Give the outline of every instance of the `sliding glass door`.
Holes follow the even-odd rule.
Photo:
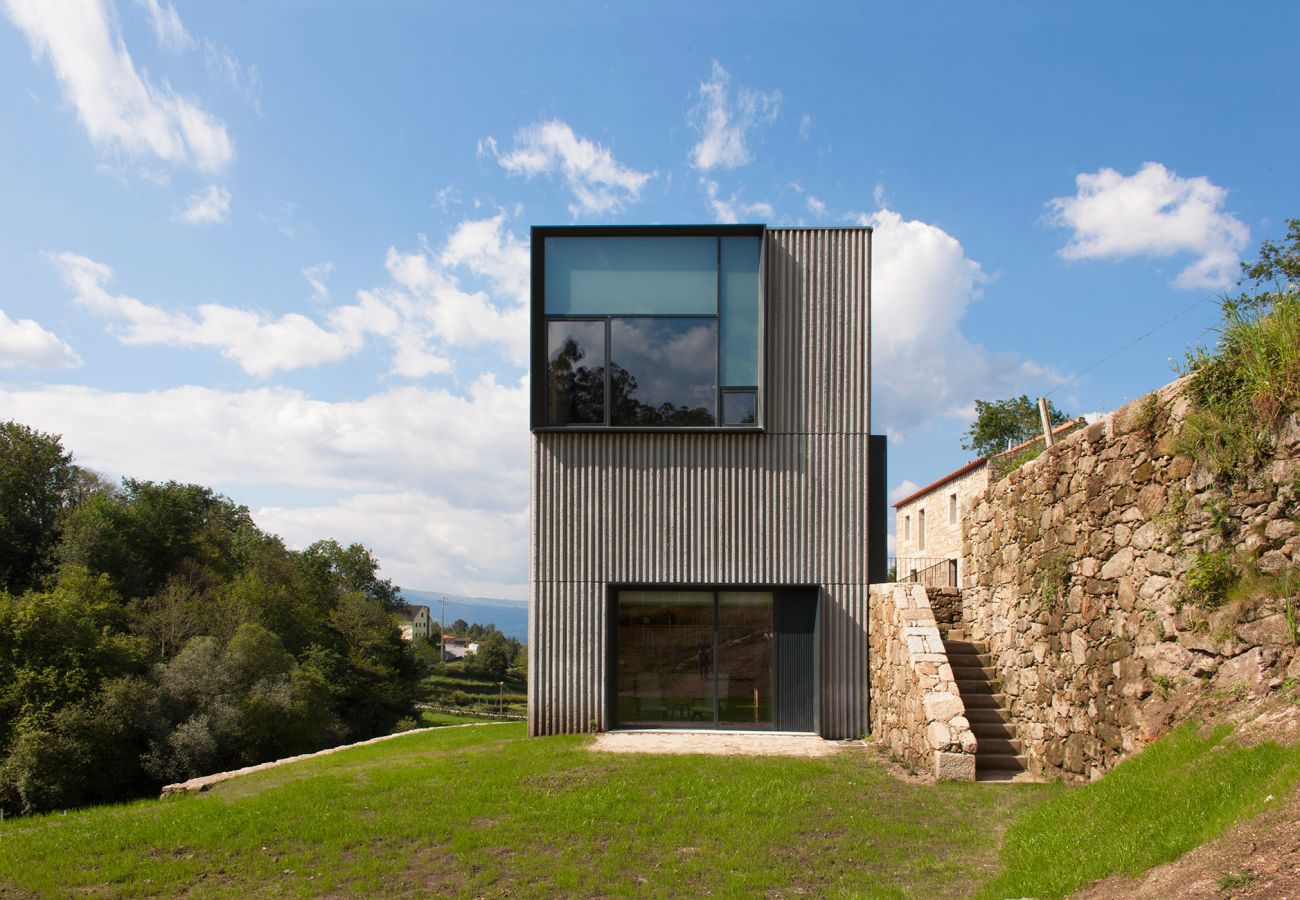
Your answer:
[[[765,591],[701,591],[619,590],[613,599],[616,622],[614,653],[616,659],[614,717],[618,727],[759,729],[790,728],[786,723],[798,723],[800,730],[812,730],[815,655],[812,634],[792,636],[802,652],[791,654],[791,636],[778,637],[777,623],[790,618],[777,614],[796,603],[815,615],[816,596],[805,591],[799,597]],[[799,690],[779,699],[778,695],[779,646],[789,655],[784,671],[800,668]]]

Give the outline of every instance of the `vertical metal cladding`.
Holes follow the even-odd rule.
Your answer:
[[[673,584],[819,584],[822,589],[820,620],[821,733],[831,738],[857,737],[867,729],[866,621],[869,430],[869,231],[862,229],[771,229],[766,233],[765,434],[659,433],[615,434],[536,432],[532,441],[531,568],[529,726],[532,735],[604,728],[608,585],[622,583]]]

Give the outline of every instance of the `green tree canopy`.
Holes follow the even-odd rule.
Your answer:
[[[994,455],[1042,434],[1042,426],[1037,404],[1026,395],[995,401],[975,400],[976,418],[966,433],[963,448],[974,451],[983,457]],[[1048,409],[1051,423],[1054,428],[1069,421],[1071,417],[1057,408],[1049,400]]]
[[[49,570],[52,550],[59,537],[61,514],[74,488],[80,485],[77,467],[72,464],[72,455],[64,451],[59,436],[46,434],[13,421],[0,422],[0,589],[18,593],[34,586],[39,578]]]

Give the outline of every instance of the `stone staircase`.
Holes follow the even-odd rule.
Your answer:
[[[968,640],[959,629],[951,628],[943,643],[966,711],[966,716],[978,743],[976,755],[976,778],[982,781],[1012,780],[1026,774],[1026,760],[1016,727],[1005,707],[1005,695],[1001,693],[986,645]]]

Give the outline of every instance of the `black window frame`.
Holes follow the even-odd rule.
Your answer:
[[[766,401],[766,337],[768,328],[766,294],[766,226],[761,224],[733,225],[605,226],[532,226],[531,231],[530,363],[530,430],[534,432],[644,433],[761,433],[765,431]],[[722,347],[721,309],[717,313],[718,329],[717,375],[715,381],[715,424],[710,426],[614,426],[610,424],[610,395],[606,387],[604,424],[550,424],[547,420],[547,322],[551,320],[591,320],[638,317],[638,314],[582,315],[545,315],[545,240],[554,237],[758,237],[760,249],[758,288],[758,385],[734,386],[721,384]],[[756,415],[754,424],[722,425],[722,396],[726,391],[754,391],[756,398]],[[701,318],[697,315],[644,314],[650,318]],[[606,336],[606,371],[608,379],[609,327],[607,323]]]

